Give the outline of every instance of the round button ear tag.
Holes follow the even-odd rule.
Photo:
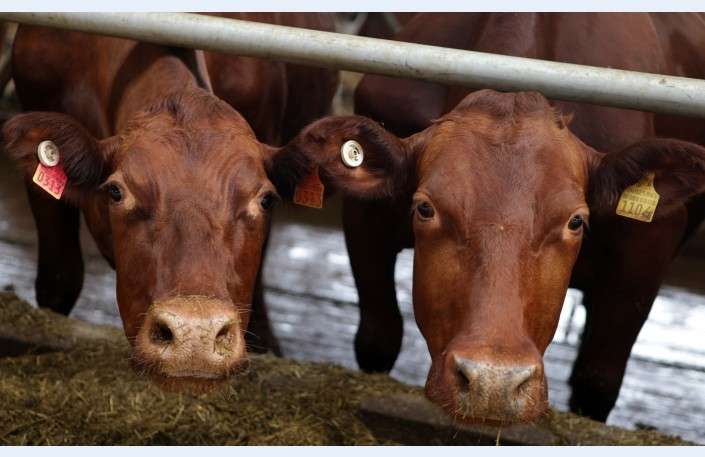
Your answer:
[[[363,149],[359,143],[353,140],[348,140],[342,145],[341,150],[341,157],[343,162],[346,166],[354,168],[359,166],[363,163],[364,155]]]
[[[60,155],[59,150],[55,143],[49,140],[45,140],[40,143],[37,150],[38,158],[42,165],[47,167],[51,167],[56,166],[59,162]]]

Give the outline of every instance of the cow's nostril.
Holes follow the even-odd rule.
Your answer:
[[[514,384],[516,393],[521,393],[525,390],[528,389],[538,370],[538,366],[528,366],[521,368],[516,368],[509,374],[508,379],[513,386]]]
[[[216,337],[216,341],[219,342],[223,340],[224,339],[229,338],[232,324],[225,324],[217,334]]]
[[[460,392],[468,392],[469,388],[470,381],[466,375],[460,367],[456,367],[456,371],[455,373],[457,381],[457,386]]]
[[[481,381],[484,365],[456,355],[453,358],[456,370],[456,375],[459,381],[459,387],[463,390],[467,390],[471,384]]]
[[[235,326],[233,322],[228,322],[220,329],[216,335],[215,342],[215,347],[218,352],[221,352],[225,350],[230,350],[232,345]]]
[[[162,344],[162,345],[171,343],[175,339],[172,331],[166,323],[160,321],[156,321],[152,327],[152,330],[150,334],[151,341],[156,344]]]
[[[459,386],[461,392],[471,390],[477,392],[497,392],[501,390],[510,392],[514,395],[521,395],[526,391],[531,389],[533,381],[537,379],[536,375],[540,370],[539,365],[524,365],[514,366],[496,365],[484,362],[478,362],[464,357],[454,356],[455,371]]]

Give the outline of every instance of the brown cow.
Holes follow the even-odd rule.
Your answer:
[[[326,157],[306,158],[298,148],[273,148],[258,141],[246,120],[238,112],[204,88],[210,79],[198,54],[125,40],[21,25],[14,46],[13,65],[17,90],[25,109],[36,111],[13,117],[3,128],[5,148],[27,177],[30,200],[39,235],[37,298],[40,305],[68,313],[82,285],[83,267],[78,237],[78,211],[82,212],[102,255],[116,268],[118,304],[126,335],[133,346],[136,365],[165,387],[212,387],[238,369],[246,358],[244,336],[250,316],[250,305],[269,223],[269,212],[279,195],[288,196],[298,179]],[[38,165],[37,148],[42,140],[52,140],[60,150],[60,166],[69,182],[59,202],[30,181]],[[323,172],[330,164],[320,163]]]
[[[445,373],[439,364],[448,362],[447,334],[458,331],[452,346],[464,338],[469,356],[499,363],[508,359],[515,365],[538,364],[542,344],[528,345],[519,353],[508,356],[501,345],[492,346],[495,337],[516,343],[527,334],[516,329],[503,312],[482,314],[475,322],[464,322],[460,310],[438,313],[438,304],[431,303],[433,295],[423,291],[435,280],[449,306],[470,305],[480,310],[508,299],[529,306],[531,297],[516,280],[516,269],[534,278],[535,287],[541,287],[538,266],[525,271],[524,256],[532,260],[542,250],[521,254],[522,244],[507,233],[503,247],[487,241],[462,266],[465,278],[480,295],[468,297],[464,288],[452,287],[441,280],[458,268],[453,248],[432,262],[422,259],[418,232],[412,232],[408,215],[412,191],[393,199],[372,202],[346,201],[344,212],[346,239],[360,299],[361,321],[354,345],[359,364],[366,371],[386,371],[392,368],[401,346],[402,322],[397,306],[393,280],[396,254],[402,247],[416,246],[414,289],[416,317],[429,344],[434,363],[428,383],[429,393],[437,396],[439,382],[450,379],[451,367]],[[571,409],[604,421],[617,398],[629,353],[656,295],[669,262],[681,244],[702,219],[705,206],[702,197],[685,203],[692,192],[684,192],[671,210],[657,212],[655,221],[646,223],[615,216],[611,210],[591,215],[591,235],[584,244],[571,279],[571,286],[584,290],[588,316],[579,354],[570,382],[573,388]],[[503,54],[657,73],[693,74],[698,65],[688,58],[703,32],[702,16],[691,14],[665,15],[576,13],[534,14],[493,13],[489,14],[419,14],[397,35],[398,40]],[[434,122],[466,96],[469,90],[416,81],[368,75],[361,81],[356,94],[356,111],[379,121],[399,137],[430,128],[439,129]],[[505,165],[516,175],[503,186],[488,185],[487,193],[470,194],[457,188],[466,178],[439,161],[424,165],[456,178],[447,182],[444,199],[455,198],[454,211],[473,211],[476,205],[495,205],[497,213],[476,236],[491,237],[498,227],[508,227],[497,217],[518,218],[527,211],[535,216],[544,216],[534,199],[537,191],[561,199],[562,173],[553,174],[549,188],[531,187],[524,196],[513,191],[524,181],[532,182],[536,167],[542,169],[545,163],[529,161],[521,168]],[[655,135],[654,114],[582,104],[558,102],[561,111],[574,114],[571,129],[578,138],[598,150],[615,154],[607,162],[651,149],[625,149],[636,141]],[[659,131],[694,140],[705,129],[690,129],[691,136],[682,135],[686,123],[661,116],[657,117]],[[636,172],[657,158],[643,154],[644,161],[623,165],[623,175],[608,179],[606,189],[618,193],[614,181],[636,179]],[[552,329],[554,315],[541,308],[524,315],[525,325]],[[475,366],[470,383],[485,370],[484,383],[499,379],[497,370]],[[508,214],[493,194],[514,196],[518,203]],[[656,187],[661,193],[674,191],[664,175],[656,173]],[[543,234],[536,225],[524,220],[525,237]],[[561,275],[561,286],[547,302],[555,305],[566,289]],[[557,271],[566,276],[570,262],[565,258]],[[462,233],[472,233],[473,221],[467,221]],[[678,166],[670,152],[662,159]],[[482,276],[483,268],[501,270]],[[360,223],[366,220],[377,220],[378,224]],[[457,368],[465,373],[467,369],[460,363]],[[599,201],[591,201],[592,212]],[[473,301],[484,297],[484,305]]]
[[[684,201],[705,189],[705,148],[687,142],[663,139],[643,140],[612,154],[603,154],[582,143],[566,126],[564,118],[538,93],[503,94],[486,89],[469,95],[453,110],[419,133],[401,140],[370,119],[358,116],[326,118],[307,127],[294,144],[309,155],[332,156],[346,140],[357,140],[365,152],[365,164],[356,170],[360,192],[367,198],[385,198],[395,202],[406,216],[396,221],[415,248],[413,301],[416,318],[433,359],[425,392],[459,420],[501,422],[533,420],[548,408],[542,356],[553,336],[574,265],[585,233],[594,221],[620,223],[613,211],[623,190],[653,171],[660,200],[652,224],[660,229],[669,228],[681,217]],[[626,266],[637,265],[644,260],[626,256]],[[370,222],[359,220],[380,229],[389,219]],[[656,231],[648,241],[666,242]],[[388,252],[406,245],[384,246]],[[378,240],[369,240],[377,248]]]

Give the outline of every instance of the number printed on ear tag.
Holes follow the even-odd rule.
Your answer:
[[[51,167],[47,167],[40,162],[37,167],[33,176],[33,182],[43,189],[57,200],[61,198],[67,183],[67,177],[60,165],[58,165]]]
[[[318,167],[315,167],[310,174],[300,181],[296,187],[294,193],[293,202],[296,204],[313,208],[319,209],[323,208],[324,186],[320,179],[318,171]]]
[[[626,188],[622,194],[617,205],[616,214],[625,217],[648,223],[652,221],[655,212],[660,198],[654,187],[654,172],[649,172],[642,179],[633,185]]]

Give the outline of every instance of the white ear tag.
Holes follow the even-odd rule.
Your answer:
[[[364,157],[364,153],[362,148],[360,144],[353,140],[348,140],[342,145],[341,150],[341,158],[344,164],[349,167],[354,168],[359,167],[363,163]]]
[[[46,167],[51,167],[56,166],[59,162],[60,155],[59,150],[55,143],[50,140],[45,140],[38,144],[37,152],[39,161]]]
[[[56,144],[49,140],[45,140],[38,145],[37,152],[39,162],[32,179],[34,183],[40,187],[56,199],[60,199],[65,189],[68,179],[61,165],[59,165],[60,157],[59,149]]]

